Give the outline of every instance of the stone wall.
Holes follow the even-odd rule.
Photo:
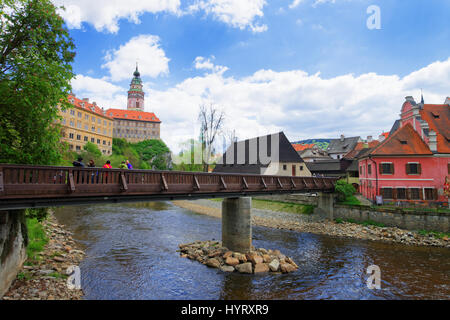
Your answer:
[[[397,227],[409,230],[425,230],[443,232],[450,232],[450,213],[443,213],[420,211],[410,212],[397,209],[374,208],[361,206],[359,207],[354,207],[334,204],[334,219],[352,219],[361,222],[370,220],[391,227]]]
[[[306,194],[277,194],[279,195],[263,196],[254,197],[254,199],[265,200],[276,201],[285,202],[296,203],[306,205],[310,205],[317,206],[318,204],[318,195],[314,196]]]
[[[26,258],[26,246],[28,241],[26,224],[25,219],[25,212],[22,210],[18,211],[0,211],[0,299],[5,293],[14,279],[15,279]]]

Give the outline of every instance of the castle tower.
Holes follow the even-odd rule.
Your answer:
[[[130,110],[144,111],[144,101],[145,93],[143,92],[143,88],[142,81],[140,77],[140,74],[138,70],[138,66],[136,64],[136,70],[133,75],[134,75],[134,77],[131,82],[130,86],[130,90],[128,92],[128,104],[127,109]]]

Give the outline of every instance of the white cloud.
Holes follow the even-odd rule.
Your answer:
[[[222,74],[228,70],[228,68],[224,66],[216,65],[212,62],[210,58],[198,57],[197,57],[194,62],[194,67],[198,70],[209,70],[218,73]],[[212,59],[214,60],[215,58],[213,55]]]
[[[218,20],[242,30],[248,27],[252,31],[256,33],[259,32],[263,32],[267,30],[267,25],[262,25],[255,21],[257,18],[264,17],[263,8],[266,4],[266,0],[198,0],[186,10],[191,13],[201,10],[208,14],[212,14]]]
[[[103,107],[105,110],[111,108],[126,106],[127,102],[127,89],[113,84],[104,79],[91,78],[90,76],[78,75],[72,82],[72,91],[76,94],[78,98],[89,98],[91,102],[95,100],[99,107]]]
[[[164,50],[160,48],[159,37],[152,35],[140,35],[129,40],[126,44],[122,45],[119,49],[108,52],[105,57],[106,63],[101,67],[108,69],[110,73],[112,81],[119,81],[129,79],[135,67],[137,61],[139,64],[139,70],[142,76],[156,77],[163,74],[168,74],[169,70],[168,62],[171,60],[166,57]]]
[[[375,73],[368,73],[357,76],[348,74],[332,78],[324,78],[319,74],[309,74],[301,70],[278,72],[270,70],[260,70],[247,77],[239,78],[230,77],[214,72],[185,80],[173,87],[163,90],[153,90],[146,87],[146,110],[155,112],[162,121],[162,138],[173,150],[177,150],[179,142],[198,137],[197,112],[200,104],[212,102],[221,107],[226,113],[226,124],[228,128],[235,129],[238,137],[242,139],[275,132],[283,130],[292,141],[307,138],[331,138],[340,136],[340,134],[365,136],[372,135],[376,137],[383,131],[389,130],[397,118],[405,96],[414,95],[419,100],[420,88],[424,88],[424,95],[427,103],[443,103],[445,97],[450,95],[450,59],[433,63],[404,77],[393,75],[379,75]],[[118,86],[111,86],[104,95],[99,88],[97,93],[106,100],[111,91],[111,105],[116,102],[120,94]],[[203,67],[210,71],[215,66],[203,58]],[[101,82],[80,87],[106,85]],[[97,101],[96,92],[92,92],[92,99]],[[79,80],[91,81],[90,77],[83,77]],[[126,108],[126,100],[118,107]]]
[[[112,33],[117,33],[119,29],[119,19],[126,19],[134,23],[140,23],[139,17],[146,12],[153,13],[167,12],[173,14],[179,14],[180,0],[128,0],[126,1],[120,0],[51,0],[54,4],[60,6],[62,5],[67,9],[61,13],[70,28],[80,29],[85,21],[94,26],[97,31],[106,31]]]
[[[54,4],[59,6],[64,5],[67,11],[61,11],[61,14],[70,28],[81,29],[84,23],[88,23],[94,26],[97,31],[105,31],[111,33],[117,33],[119,30],[119,20],[124,19],[136,24],[140,23],[140,16],[146,13],[166,13],[180,16],[184,14],[190,14],[200,11],[213,15],[216,19],[231,26],[242,30],[248,28],[254,32],[263,32],[267,30],[267,26],[256,22],[256,19],[264,16],[263,8],[267,2],[264,0],[193,0],[185,1],[188,10],[182,10],[180,0],[93,0],[51,0]]]
[[[291,9],[298,7],[303,1],[304,3],[304,0],[294,0],[289,6],[290,10]]]

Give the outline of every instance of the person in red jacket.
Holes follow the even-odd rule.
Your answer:
[[[103,167],[105,169],[112,169],[112,167],[110,162],[109,159]],[[103,175],[105,178],[105,183],[108,183],[108,173],[106,172],[104,172]]]

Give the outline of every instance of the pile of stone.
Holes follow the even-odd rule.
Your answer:
[[[179,245],[179,250],[181,257],[197,261],[209,267],[219,269],[224,272],[237,272],[245,274],[284,273],[290,273],[295,271],[299,268],[292,259],[284,255],[278,250],[267,250],[262,248],[258,249],[252,248],[253,250],[247,253],[233,252],[222,246],[220,241],[197,241],[193,243]]]
[[[9,290],[1,300],[81,300],[83,297],[83,290],[70,290],[67,285],[67,269],[71,266],[78,266],[86,255],[72,237],[72,233],[66,230],[64,226],[59,224],[51,211],[49,216],[43,223],[44,229],[49,240],[43,251],[39,255],[40,257],[38,261],[28,260],[11,286]]]

